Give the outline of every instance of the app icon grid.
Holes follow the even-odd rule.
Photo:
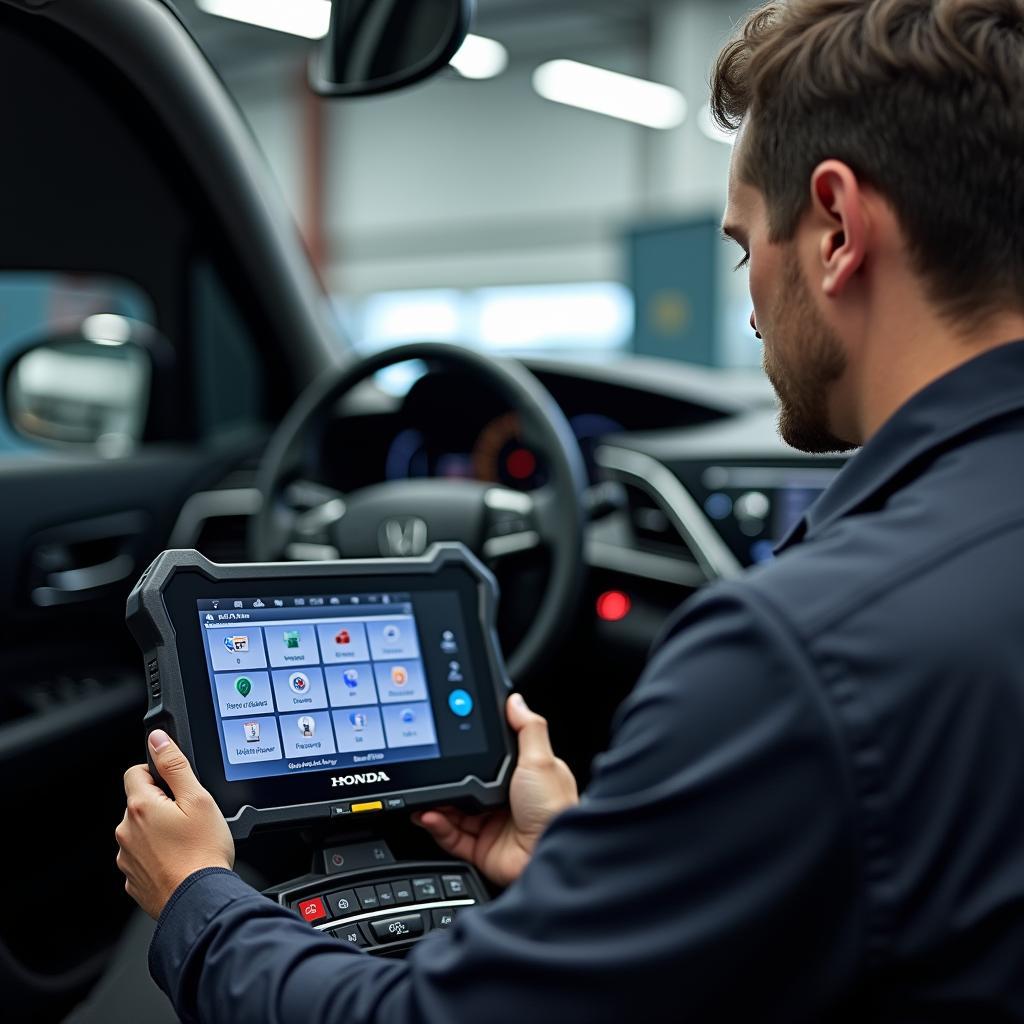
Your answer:
[[[235,635],[229,637],[233,649],[265,646],[268,665],[280,665],[283,659],[302,658],[288,674],[290,691],[299,696],[309,693],[310,707],[306,714],[297,716],[298,706],[282,706],[282,695],[273,686],[274,716],[282,738],[296,721],[304,723],[303,739],[323,734],[329,748],[325,753],[345,752],[361,749],[384,750],[408,745],[397,739],[393,728],[371,728],[374,711],[379,724],[384,707],[400,698],[401,688],[411,684],[406,710],[396,720],[409,723],[422,717],[424,728],[423,745],[437,742],[425,671],[416,636],[413,617],[383,624],[369,620],[325,621],[281,628],[248,625],[246,644]],[[353,644],[360,658],[359,664],[344,663],[322,651],[326,637],[340,646]],[[397,658],[384,644],[398,645],[403,630],[410,631],[409,646],[415,657]],[[354,690],[360,678],[359,707],[353,708],[333,693]],[[251,674],[239,669],[235,688],[245,697],[252,685]],[[229,638],[204,630],[205,640],[212,657],[214,645],[222,642],[227,649]],[[218,715],[225,743],[228,739],[226,728],[230,721],[221,708]],[[377,635],[369,644],[365,633],[372,622]],[[354,745],[360,736],[373,744],[363,748]],[[389,688],[386,695],[381,692],[385,679]],[[281,745],[280,759],[289,756]]]

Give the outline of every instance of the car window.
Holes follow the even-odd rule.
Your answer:
[[[335,305],[349,336],[362,351],[374,351],[407,342],[429,340],[451,341],[505,355],[541,354],[565,358],[601,358],[629,351],[634,330],[634,302],[632,292],[620,282],[598,281],[557,284],[506,286],[471,289],[443,289],[383,292],[360,298],[335,297]]]
[[[316,40],[296,31],[288,15],[303,4],[284,4],[272,28],[239,5],[183,4],[183,14],[246,117],[306,238],[348,337],[361,352],[427,338],[453,341],[496,354],[607,362],[637,356],[759,373],[761,350],[750,328],[746,269],[733,270],[741,252],[719,236],[733,136],[715,126],[709,110],[708,61],[748,6],[747,0],[718,0],[699,15],[683,3],[516,5],[503,0],[479,0],[471,31],[506,56],[490,68],[468,73],[459,65],[415,87],[384,96],[347,101],[316,100],[300,84]],[[561,69],[559,62],[675,95],[672,123],[651,123],[648,110],[603,109],[550,101],[539,81]],[[616,95],[619,84],[603,76],[601,90]]]
[[[256,426],[265,420],[265,378],[264,365],[254,340],[215,266],[203,259],[194,268],[191,281],[192,316],[192,333],[194,341],[194,382],[200,435],[205,438],[240,428]]]

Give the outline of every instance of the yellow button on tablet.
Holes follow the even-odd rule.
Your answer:
[[[356,813],[372,811],[379,811],[383,809],[383,805],[380,800],[371,802],[352,804],[351,809],[352,813]]]

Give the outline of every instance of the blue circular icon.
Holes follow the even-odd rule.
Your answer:
[[[451,692],[448,699],[449,706],[451,710],[456,716],[462,717],[466,717],[473,711],[473,700],[469,693],[462,689],[458,689]]]

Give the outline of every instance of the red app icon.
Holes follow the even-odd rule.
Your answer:
[[[297,907],[299,914],[304,920],[311,921],[315,921],[327,917],[327,912],[324,906],[322,898],[318,898],[320,897],[300,902]]]
[[[337,634],[335,638],[335,643],[339,645],[347,645],[351,643],[351,637],[350,632],[346,629],[342,629]]]

